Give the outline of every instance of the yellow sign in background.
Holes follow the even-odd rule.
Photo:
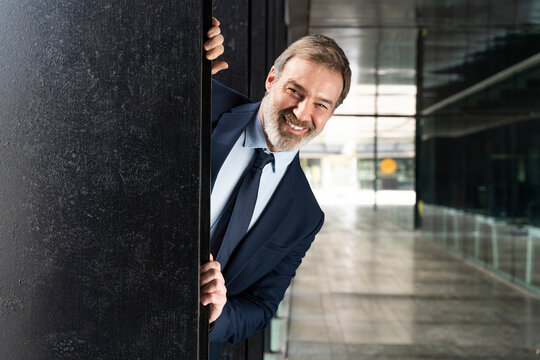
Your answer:
[[[380,170],[385,174],[390,175],[396,172],[398,165],[396,161],[394,159],[390,158],[384,158],[380,163]]]

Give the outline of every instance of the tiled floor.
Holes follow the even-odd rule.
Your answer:
[[[343,206],[325,207],[326,223],[298,271],[292,287],[292,307],[289,332],[288,360],[398,359],[403,360],[424,359],[488,359],[493,360],[540,359],[540,299],[526,295],[453,257],[446,250],[414,233],[377,216],[370,208]]]

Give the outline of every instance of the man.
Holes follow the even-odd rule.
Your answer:
[[[334,111],[343,101],[349,90],[351,73],[348,61],[342,50],[332,39],[319,35],[302,38],[287,48],[276,60],[267,77],[265,84],[267,92],[261,103],[253,103],[242,95],[216,82],[213,83],[212,183],[211,230],[211,261],[201,267],[201,304],[210,306],[211,338],[211,359],[217,359],[223,342],[238,342],[263,329],[273,316],[303,257],[323,224],[324,216],[300,167],[298,149],[321,132]],[[205,46],[207,50],[221,45],[222,37],[217,40],[211,38]],[[210,32],[220,34],[217,20]],[[219,50],[207,58],[215,58],[223,49]],[[253,195],[247,196],[248,188],[254,188]],[[222,62],[214,67],[226,68]]]

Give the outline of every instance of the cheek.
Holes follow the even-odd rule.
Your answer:
[[[330,118],[322,117],[320,118],[318,118],[314,119],[314,124],[316,129],[320,131],[322,131],[324,128],[329,119]]]
[[[274,99],[274,104],[280,109],[289,109],[293,108],[298,105],[297,104],[297,100],[288,94],[286,93],[276,93]]]
[[[277,96],[274,102],[276,109],[281,110],[285,108],[287,108],[286,104],[281,97]]]

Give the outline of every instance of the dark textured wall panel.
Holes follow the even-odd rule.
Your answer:
[[[218,1],[214,0],[213,15],[221,21],[222,32],[225,38],[225,52],[223,59],[229,62],[230,68],[216,75],[215,79],[243,94],[248,95],[249,87],[249,71],[250,48],[249,44],[250,34],[250,7],[251,0],[236,0]],[[264,21],[264,18],[260,18],[259,21]]]
[[[258,101],[263,98],[266,90],[265,85],[266,77],[273,63],[268,63],[267,59],[265,55],[267,51],[267,27],[268,17],[267,12],[268,0],[264,1],[252,0],[251,13],[251,29],[250,44],[252,56],[250,58],[250,76],[249,81],[250,97],[256,101]]]
[[[271,68],[275,60],[287,47],[287,26],[285,23],[285,1],[268,1],[267,12],[267,51],[266,49],[268,67]]]
[[[63,0],[7,0],[0,4],[0,196],[0,359],[195,359],[197,354],[198,304],[198,254],[200,73],[200,1],[164,1],[159,3],[136,0],[79,2]]]
[[[214,14],[221,22],[221,26],[225,39],[225,52],[223,59],[229,62],[230,66],[229,70],[217,74],[215,78],[226,85],[248,96],[255,101],[261,100],[265,93],[265,79],[275,60],[287,46],[287,27],[285,23],[285,2],[281,0],[232,0],[228,1],[214,0]]]

